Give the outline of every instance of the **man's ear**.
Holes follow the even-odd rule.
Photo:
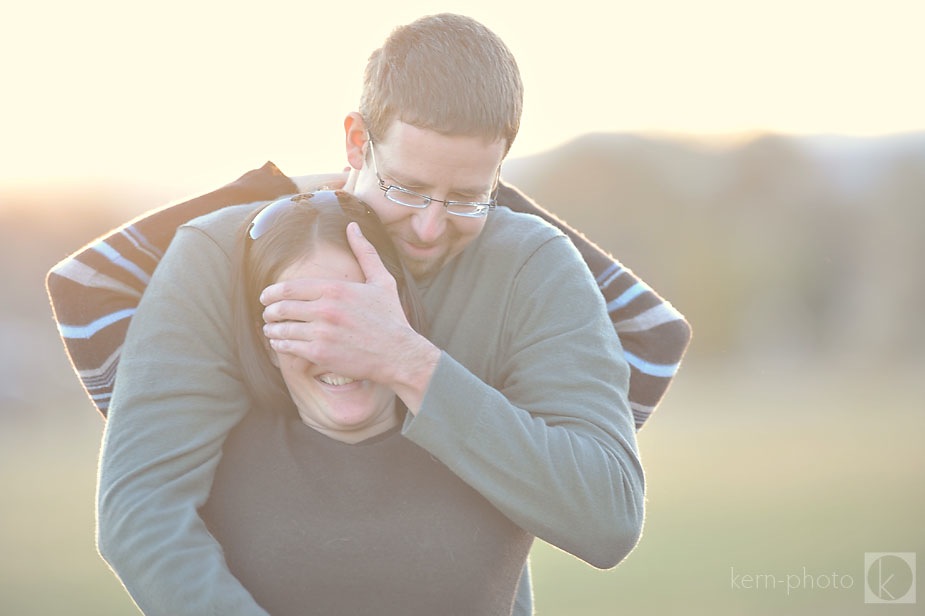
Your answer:
[[[368,138],[367,128],[363,117],[357,112],[351,112],[346,117],[344,121],[347,160],[352,168],[358,170],[362,169],[366,158],[366,145]]]

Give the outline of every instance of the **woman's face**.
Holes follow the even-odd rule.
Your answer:
[[[328,372],[301,358],[285,354],[276,354],[273,350],[284,380],[305,424],[334,439],[349,443],[356,443],[386,431],[400,423],[395,408],[395,394],[386,387],[366,380],[353,380]],[[321,243],[310,255],[285,268],[275,282],[307,277],[361,282],[365,280],[355,257],[340,247]]]

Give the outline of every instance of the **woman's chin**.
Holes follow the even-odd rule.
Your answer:
[[[386,408],[380,406],[374,408],[367,405],[361,405],[351,408],[351,405],[340,403],[335,411],[328,409],[321,418],[316,414],[303,413],[300,409],[301,420],[308,426],[332,438],[346,442],[357,442],[386,431],[398,425],[399,420],[393,411],[392,405]]]

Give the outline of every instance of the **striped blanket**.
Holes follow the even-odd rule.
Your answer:
[[[150,277],[179,226],[191,219],[226,206],[275,199],[298,191],[296,184],[269,161],[263,167],[248,172],[237,180],[200,197],[147,213],[95,240],[57,264],[47,275],[47,289],[58,328],[71,362],[89,397],[102,415],[106,415],[117,372],[120,350],[129,324]],[[634,274],[601,249],[508,184],[500,184],[498,202],[515,210],[538,215],[562,229],[575,243],[596,278],[631,368],[629,397],[637,428],[641,427],[663,397],[689,343],[692,330],[682,315]]]

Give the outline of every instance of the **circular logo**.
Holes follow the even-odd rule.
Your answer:
[[[914,573],[909,563],[904,559],[894,554],[886,554],[871,562],[867,572],[867,581],[869,590],[879,599],[883,601],[895,601],[904,597],[909,593],[914,582]]]

